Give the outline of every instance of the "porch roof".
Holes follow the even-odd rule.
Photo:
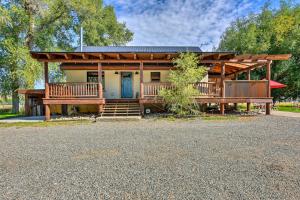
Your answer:
[[[58,62],[62,64],[62,66],[66,65],[71,66],[84,68],[86,65],[90,69],[93,65],[97,66],[97,63],[103,63],[103,65],[107,65],[113,67],[117,65],[119,66],[127,64],[138,64],[142,62],[146,64],[152,64],[154,68],[160,64],[168,64],[172,66],[172,60],[177,57],[183,52],[192,52],[198,54],[200,63],[209,67],[209,73],[221,74],[221,66],[223,62],[226,66],[225,70],[227,75],[238,73],[245,71],[250,70],[264,66],[268,61],[277,60],[287,60],[292,56],[288,54],[271,55],[267,54],[252,55],[250,54],[240,55],[234,52],[203,52],[197,47],[84,47],[82,53],[77,50],[72,52],[40,52],[32,51],[31,56],[35,59],[41,62]]]

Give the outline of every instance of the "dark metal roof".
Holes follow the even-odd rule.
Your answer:
[[[176,53],[187,52],[200,53],[202,52],[200,48],[199,47],[191,46],[83,46],[83,48],[82,52],[86,52],[115,53]],[[76,48],[75,52],[80,52],[80,47],[79,47],[77,48]]]

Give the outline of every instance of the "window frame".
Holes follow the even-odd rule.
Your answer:
[[[90,82],[94,83],[98,83],[98,73],[97,71],[87,71],[87,80],[88,84]],[[104,91],[105,89],[105,74],[103,70],[102,72],[102,85]],[[96,79],[97,81],[90,81],[90,79],[88,78],[92,77]]]
[[[161,82],[161,72],[150,72],[150,78],[151,82]],[[158,76],[154,76],[154,74],[158,74]]]

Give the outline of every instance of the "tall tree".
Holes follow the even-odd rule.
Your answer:
[[[284,98],[297,98],[300,94],[300,13],[300,6],[291,4],[290,1],[281,1],[280,8],[275,10],[270,9],[268,5],[265,5],[260,13],[256,15],[251,15],[245,18],[239,19],[233,23],[231,25],[222,36],[219,46],[219,50],[228,50],[248,54],[246,53],[253,54],[263,53],[272,54],[291,53],[293,56],[291,60],[282,62],[274,62],[272,66],[272,79],[282,82],[288,85],[287,88],[280,90],[273,90],[272,93],[275,99]],[[263,69],[253,71],[253,78],[260,79],[265,77],[265,70]]]
[[[118,22],[112,6],[105,6],[101,0],[79,0],[75,1],[69,0],[0,0],[0,95],[11,95],[13,100],[13,111],[18,112],[19,97],[16,90],[21,87],[30,88],[34,87],[35,82],[41,78],[42,73],[42,69],[39,63],[35,62],[29,55],[30,50],[50,51],[61,50],[71,50],[74,46],[78,45],[78,33],[81,25],[86,30],[84,33],[84,43],[87,45],[123,45],[130,41],[133,37],[133,33],[129,31],[124,23]]]

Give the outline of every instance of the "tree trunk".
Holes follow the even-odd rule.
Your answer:
[[[12,113],[19,113],[19,96],[17,91],[13,91],[12,94]]]

